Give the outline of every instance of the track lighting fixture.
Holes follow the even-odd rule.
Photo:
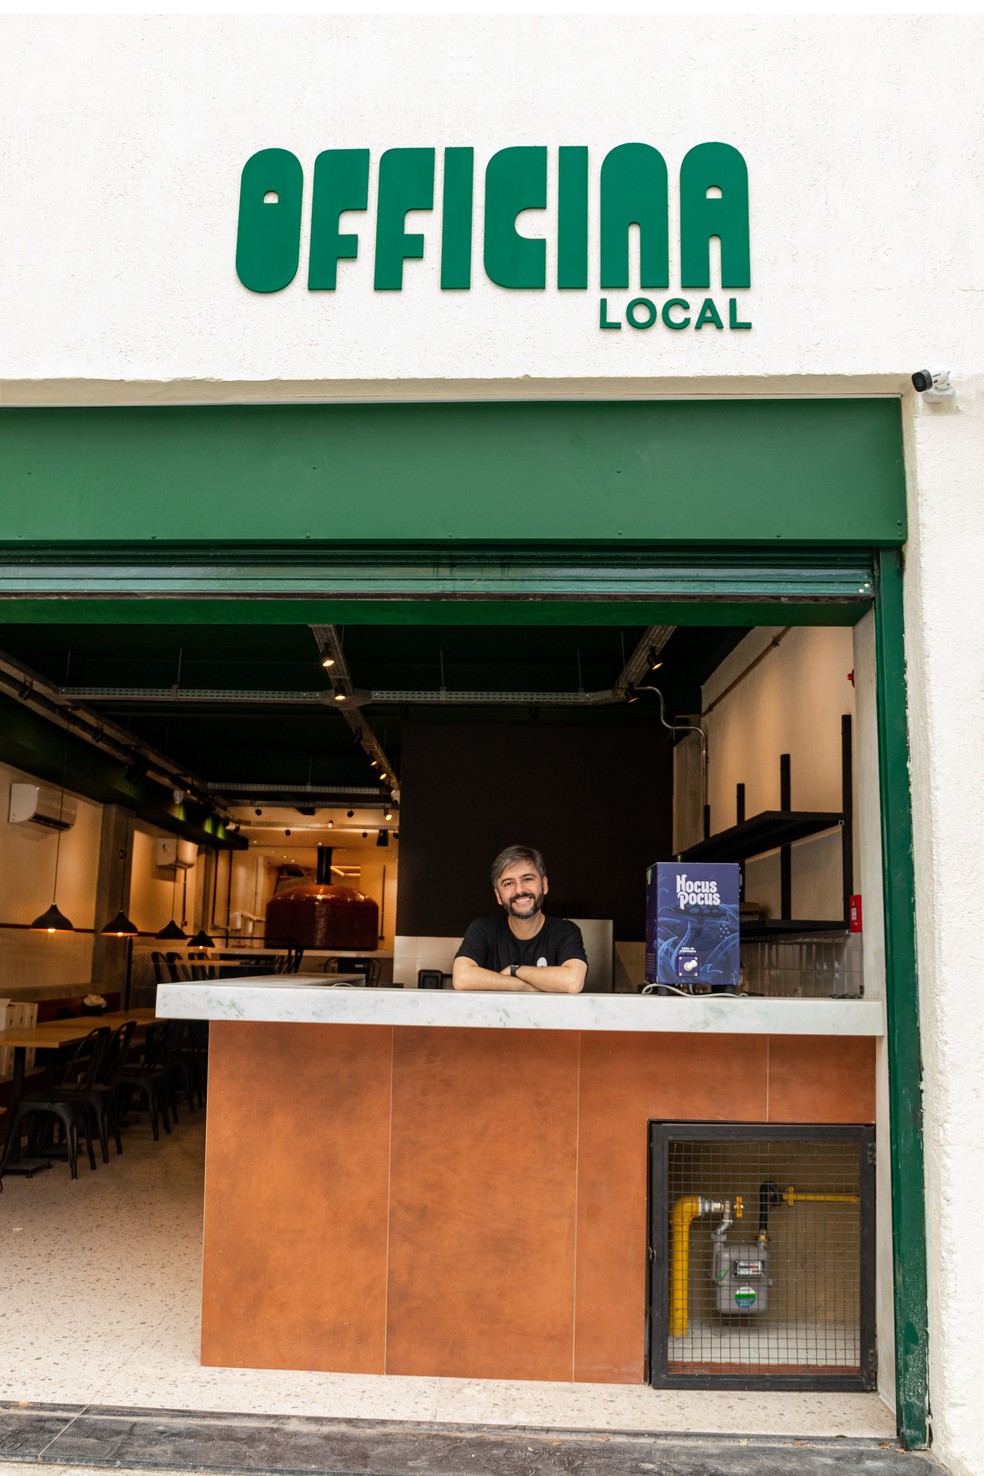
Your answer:
[[[393,811],[391,807],[387,806],[383,816],[386,821],[391,821],[393,817]]]

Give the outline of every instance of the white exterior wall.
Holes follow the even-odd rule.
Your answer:
[[[981,821],[984,625],[977,567],[984,545],[984,226],[981,215],[984,30],[978,18],[921,16],[739,17],[56,17],[6,20],[8,66],[4,90],[3,354],[6,404],[335,397],[902,394],[910,510],[906,610],[925,1091],[932,1405],[936,1454],[959,1476],[980,1471],[983,1271],[975,1243],[984,1214],[980,1173],[982,1008],[979,969],[984,860]],[[737,294],[755,327],[749,332],[598,331],[598,292],[504,292],[483,279],[478,228],[471,292],[438,291],[439,216],[407,222],[431,234],[424,261],[408,263],[403,293],[371,291],[373,215],[346,219],[362,239],[360,261],[342,264],[338,293],[307,292],[305,223],[298,277],[283,293],[256,297],[236,281],[234,259],[240,168],[258,148],[288,147],[304,163],[306,216],[315,155],[324,147],[370,147],[374,174],[384,147],[426,146],[443,147],[473,144],[477,170],[496,149],[517,144],[563,144],[588,145],[593,179],[608,148],[634,139],[656,144],[670,164],[672,243],[678,162],[692,144],[719,139],[740,148],[750,167],[753,288]],[[957,373],[955,404],[929,406],[910,390],[909,373],[939,360]],[[548,282],[556,250],[547,212]]]

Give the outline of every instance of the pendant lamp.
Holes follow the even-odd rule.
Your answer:
[[[75,931],[73,923],[57,908],[56,899],[61,837],[61,822],[63,817],[69,733],[66,727],[63,754],[63,764],[59,811],[59,826],[57,833],[52,902],[48,909],[29,925],[32,930],[44,931],[51,934],[58,932]]]
[[[31,929],[52,933],[66,931],[74,931],[74,925],[61,912],[53,900],[48,909],[30,924]]]
[[[203,926],[196,935],[189,940],[189,946],[211,948],[215,946],[214,940],[207,934]]]
[[[120,910],[100,931],[102,936],[113,936],[123,938],[132,938],[139,935],[139,930],[125,912],[123,905],[126,888],[127,876],[126,866],[129,859],[128,851],[123,857],[123,866],[121,874],[121,885]]]
[[[173,914],[176,910],[176,894],[178,874],[175,868],[175,873],[172,900],[172,919],[155,935],[158,939],[170,941],[183,941],[187,939],[187,935],[176,921]]]
[[[114,918],[101,929],[101,935],[105,936],[126,937],[134,937],[139,935],[139,930],[121,909]]]

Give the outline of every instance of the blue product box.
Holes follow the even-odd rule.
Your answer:
[[[736,988],[740,978],[739,915],[739,866],[735,864],[657,862],[647,870],[646,979],[649,984],[665,984],[680,988],[696,984],[711,987],[712,992]]]

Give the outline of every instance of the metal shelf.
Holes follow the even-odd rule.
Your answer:
[[[846,927],[843,919],[807,920],[785,919],[764,919],[741,922],[740,927],[741,941],[766,941],[780,938],[787,939],[798,935],[821,934],[846,937],[849,931]]]
[[[738,862],[777,849],[818,833],[840,826],[843,822],[843,812],[820,812],[781,810],[769,810],[757,815],[692,846],[678,855],[677,861]]]

